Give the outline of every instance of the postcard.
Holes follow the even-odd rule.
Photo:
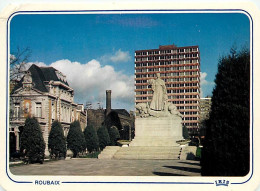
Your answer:
[[[191,189],[210,190],[259,190],[259,135],[257,114],[258,80],[259,24],[260,10],[253,2],[191,3],[164,2],[139,3],[110,2],[99,3],[43,4],[28,4],[10,5],[4,8],[1,13],[1,119],[1,178],[0,185],[2,190],[53,190],[66,190],[70,189],[87,190],[119,189],[130,190],[187,190]]]

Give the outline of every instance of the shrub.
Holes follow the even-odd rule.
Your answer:
[[[25,124],[23,132],[21,136],[21,151],[23,154],[25,158],[27,158],[29,163],[33,163],[38,162],[43,163],[45,154],[45,144],[40,126],[36,118],[27,117],[25,121]]]
[[[118,145],[117,144],[117,140],[121,139],[120,138],[120,135],[118,130],[116,126],[112,126],[111,128],[110,126],[108,133],[109,131],[110,143],[112,146]]]
[[[63,130],[60,122],[56,121],[55,120],[52,124],[52,127],[49,135],[48,142],[48,147],[50,151],[50,156],[55,158],[55,159],[63,157],[65,158],[66,156],[66,141],[65,139]]]
[[[87,126],[84,131],[85,141],[86,141],[86,145],[88,152],[97,151],[99,150],[99,143],[97,133],[93,127],[94,126]]]
[[[110,139],[107,128],[103,126],[99,128],[97,132],[99,141],[99,146],[102,151],[106,146],[110,144]]]
[[[189,139],[190,138],[187,127],[184,125],[182,131],[183,129],[183,138],[185,139]]]
[[[85,148],[86,150],[86,145],[84,135],[81,129],[79,121],[75,121],[71,123],[69,131],[67,138],[67,148],[71,150],[73,153],[73,158],[77,157],[80,152],[84,152]]]
[[[250,56],[249,51],[244,50],[237,55],[234,50],[230,55],[224,57],[219,61],[218,70],[215,81],[216,86],[213,91],[212,105],[209,119],[206,122],[206,130],[205,139],[201,155],[202,175],[209,176],[244,176],[249,172],[250,162],[249,148],[250,112]]]
[[[108,129],[113,126],[115,126],[120,130],[122,129],[122,125],[121,124],[120,119],[117,112],[112,110],[106,117],[104,122],[104,126],[108,128],[106,129]]]

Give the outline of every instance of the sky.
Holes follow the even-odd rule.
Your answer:
[[[74,99],[75,103],[81,103],[92,102],[94,108],[99,101],[105,108],[105,89],[112,89],[112,107],[117,108],[134,109],[134,54],[135,50],[149,49],[156,49],[161,45],[165,45],[174,44],[179,47],[186,46],[198,45],[200,50],[201,62],[201,87],[202,97],[212,94],[218,62],[220,57],[228,54],[231,47],[237,47],[238,51],[242,47],[250,48],[250,23],[248,17],[242,13],[157,13],[127,14],[119,12],[118,14],[29,14],[25,15],[19,14],[12,18],[10,25],[10,53],[14,54],[19,46],[20,49],[30,48],[31,54],[29,60],[29,64],[36,64],[40,66],[52,66],[65,74],[70,85],[75,90]]]

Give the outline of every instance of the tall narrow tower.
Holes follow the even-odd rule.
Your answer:
[[[108,115],[111,111],[111,92],[113,91],[109,90],[106,90],[106,115]]]

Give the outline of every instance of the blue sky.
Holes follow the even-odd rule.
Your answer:
[[[83,103],[90,101],[94,102],[101,101],[105,107],[104,99],[105,91],[108,87],[112,89],[112,98],[114,94],[113,107],[133,109],[133,87],[132,89],[134,70],[134,51],[142,49],[154,49],[161,45],[174,44],[180,47],[182,46],[199,45],[201,56],[202,88],[203,96],[210,95],[214,86],[214,81],[217,70],[218,59],[223,55],[227,54],[232,46],[236,46],[239,50],[242,46],[250,47],[250,25],[248,17],[241,13],[171,13],[165,14],[161,13],[157,14],[43,14],[19,15],[15,16],[11,21],[10,28],[10,50],[12,54],[18,47],[22,48],[29,47],[32,52],[29,62],[41,65],[51,65],[62,71],[67,77],[70,84],[75,91],[75,101]],[[113,83],[119,81],[116,85],[110,87],[109,83]],[[87,85],[78,85],[83,83]]]

